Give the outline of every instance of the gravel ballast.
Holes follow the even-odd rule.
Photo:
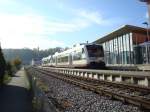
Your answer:
[[[55,104],[59,111],[66,112],[145,112],[139,109],[141,108],[129,104],[125,104],[120,101],[115,100],[111,100],[111,98],[99,95],[99,94],[94,93],[91,91],[85,90],[72,84],[67,83],[61,80],[54,78],[50,76],[44,75],[40,73],[37,73],[40,80],[41,80],[48,85],[49,89],[49,92],[46,94],[50,101]]]

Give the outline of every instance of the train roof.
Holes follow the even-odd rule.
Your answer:
[[[67,55],[69,53],[82,48],[87,45],[99,45],[101,44],[89,43],[80,43],[82,44],[77,44],[75,45],[71,48],[65,51],[58,53],[57,51],[54,55],[54,56],[65,55]]]
[[[51,58],[51,55],[50,55],[46,57],[44,57],[43,56],[42,61],[47,59]]]
[[[101,43],[101,44],[105,42],[113,39],[127,33],[135,33],[146,34],[147,29],[145,28],[140,27],[131,25],[124,25],[120,27],[121,28],[116,29],[109,33],[108,33],[105,35],[99,38],[99,36],[97,40],[92,43]],[[150,33],[150,30],[149,31]]]
[[[56,52],[54,55],[50,55],[47,57],[45,57],[41,60],[45,60],[49,58],[61,55],[68,55],[69,53],[74,51],[75,50],[82,48],[87,45],[99,45],[101,44],[91,43],[79,43],[81,44],[76,44],[71,48],[65,51],[58,53],[60,52]]]

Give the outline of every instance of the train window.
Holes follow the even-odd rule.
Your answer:
[[[103,47],[99,45],[88,45],[86,46],[88,53],[89,57],[103,57],[104,56]]]
[[[83,47],[82,50],[82,54],[86,53],[85,52]]]
[[[84,48],[82,48],[82,59],[85,59],[86,58]]]
[[[61,61],[61,58],[60,57],[56,58],[58,59],[58,63],[62,62]]]
[[[81,60],[82,58],[82,52],[74,52],[73,56],[73,60]]]
[[[54,64],[56,60],[54,56],[53,61]]]
[[[83,54],[82,55],[82,59],[85,59],[86,57],[85,53]]]
[[[68,62],[68,56],[63,56],[65,57],[61,57],[61,62]]]

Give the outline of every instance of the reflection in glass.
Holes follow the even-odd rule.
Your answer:
[[[105,60],[106,64],[133,64],[133,48],[132,33],[127,33],[129,34],[125,34],[117,37],[111,40],[107,41],[104,43],[103,44],[104,49],[105,53]]]

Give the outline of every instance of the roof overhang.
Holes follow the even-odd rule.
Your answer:
[[[94,43],[102,43],[106,41],[110,40],[123,35],[129,33],[137,33],[146,34],[147,29],[145,28],[135,26],[129,25],[125,25],[116,30],[108,34],[93,42]]]
[[[140,0],[138,1],[145,2],[149,5],[150,4],[150,0]]]

